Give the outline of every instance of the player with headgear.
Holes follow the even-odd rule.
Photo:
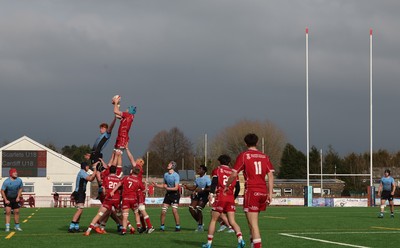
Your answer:
[[[179,199],[180,199],[179,184],[180,179],[179,174],[175,172],[177,166],[176,162],[172,161],[167,165],[167,171],[164,175],[164,180],[163,184],[159,184],[152,182],[153,186],[158,188],[165,189],[166,191],[162,207],[161,216],[160,215],[161,222],[160,231],[165,231],[165,223],[166,213],[169,207],[171,206],[176,225],[175,227],[175,231],[180,231],[180,218],[178,213]]]
[[[14,229],[17,231],[23,231],[20,227],[19,220],[19,210],[21,206],[19,201],[22,195],[23,184],[22,180],[18,176],[18,171],[14,168],[10,168],[9,173],[9,177],[3,183],[1,189],[1,196],[2,196],[5,209],[5,227],[6,225],[5,231],[9,233],[10,229],[11,212],[13,209],[14,215],[14,221],[15,225]]]
[[[114,153],[115,155],[113,164],[117,166],[121,166],[122,168],[122,156],[123,152],[126,148],[129,141],[129,132],[136,113],[136,107],[132,106],[128,107],[126,111],[124,112],[120,111],[120,105],[117,103],[120,103],[121,98],[122,97],[118,96],[117,97],[113,99],[114,109],[114,113],[118,119],[119,117],[120,119],[120,123],[118,131],[118,133],[114,147]]]

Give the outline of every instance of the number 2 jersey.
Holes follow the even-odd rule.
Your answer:
[[[265,179],[266,175],[270,172],[274,172],[274,168],[267,155],[257,150],[253,149],[246,150],[248,151],[240,153],[236,160],[233,170],[238,173],[242,170],[245,180],[245,188],[253,190],[258,192],[267,193],[267,187]]]
[[[229,190],[225,193],[223,192],[225,186],[228,179],[232,173],[232,168],[229,167],[225,165],[221,165],[219,166],[213,170],[212,175],[213,178],[216,177],[218,178],[218,184],[217,184],[215,192],[218,200],[226,202],[234,202],[234,191],[237,180],[237,177],[231,184],[228,188]]]
[[[103,186],[105,190],[106,195],[105,198],[107,200],[119,200],[120,198],[120,191],[118,190],[116,190],[114,195],[111,197],[110,193],[117,185],[120,181],[120,177],[119,179],[115,174],[111,174],[109,175],[104,177],[103,182]]]

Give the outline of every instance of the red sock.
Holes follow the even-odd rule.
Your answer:
[[[148,228],[152,227],[152,226],[149,216],[145,216],[144,219]]]
[[[239,233],[236,233],[237,238],[242,237],[242,233],[241,232],[237,232]]]
[[[209,242],[213,240],[213,235],[208,235],[208,240]]]
[[[253,242],[253,247],[256,248],[261,248],[262,246],[261,239],[254,239]]]
[[[144,226],[146,225],[146,223],[143,216],[141,215],[140,217],[141,225]]]

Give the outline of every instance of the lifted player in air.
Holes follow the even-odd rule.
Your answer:
[[[116,121],[116,117],[114,115],[114,118],[109,126],[107,123],[101,123],[99,127],[100,129],[100,134],[97,139],[96,139],[91,151],[90,158],[92,164],[93,164],[99,161],[99,158],[103,158],[103,156],[102,152],[108,143],[111,136],[112,131]],[[98,165],[101,166],[101,164]]]
[[[274,168],[267,155],[257,150],[258,138],[256,134],[250,133],[245,136],[244,140],[249,150],[240,153],[236,159],[236,162],[233,168],[233,171],[227,182],[228,185],[235,180],[239,172],[243,171],[245,182],[245,190],[243,207],[248,223],[251,234],[250,240],[254,248],[258,248],[262,247],[261,238],[258,222],[259,212],[261,211],[265,211],[272,199],[274,178],[273,176]],[[268,188],[265,179],[268,174]],[[230,189],[225,188],[225,192]]]
[[[160,218],[161,222],[160,231],[165,231],[165,224],[166,212],[171,205],[173,215],[176,223],[175,230],[176,232],[180,231],[180,218],[178,212],[179,201],[180,197],[179,188],[179,183],[180,179],[179,174],[174,171],[177,165],[175,161],[171,161],[167,166],[168,171],[164,175],[164,184],[159,184],[152,182],[153,187],[161,188],[166,190],[166,194],[163,202],[161,214]]]
[[[202,212],[208,201],[209,191],[210,193],[211,179],[206,174],[208,168],[204,165],[200,165],[197,170],[197,174],[200,176],[195,179],[194,185],[188,185],[184,184],[183,187],[186,189],[193,191],[191,198],[191,203],[189,207],[189,211],[197,223],[198,225],[195,231],[199,232],[204,231],[203,220],[203,214]]]
[[[114,114],[118,117],[116,118],[120,118],[120,123],[118,131],[118,134],[114,148],[114,154],[115,154],[114,158],[113,165],[115,165],[122,168],[122,155],[128,144],[129,140],[129,132],[136,113],[136,107],[132,106],[128,107],[128,109],[124,112],[120,111],[118,102],[119,104],[121,97],[119,96],[114,99],[113,98],[114,110]]]
[[[213,178],[212,180],[210,198],[214,197],[214,193],[216,194],[214,202],[212,206],[212,214],[208,230],[208,242],[201,247],[206,248],[211,248],[215,231],[216,222],[217,222],[222,213],[226,213],[230,224],[234,230],[236,234],[238,243],[238,248],[243,248],[245,245],[242,235],[241,229],[235,220],[235,212],[236,208],[234,198],[234,190],[236,191],[236,195],[240,190],[240,186],[237,178],[228,183],[226,182],[228,177],[232,174],[232,170],[229,166],[231,159],[228,155],[221,155],[218,159],[220,165],[214,170],[212,174]],[[225,187],[227,190],[223,191]]]

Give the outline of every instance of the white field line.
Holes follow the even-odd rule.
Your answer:
[[[286,233],[280,233],[280,235],[296,238],[309,240],[324,243],[335,244],[341,246],[353,247],[362,248],[370,248],[370,247],[354,245],[350,244],[343,243],[330,241],[326,240],[318,239],[307,237],[294,235]]]

